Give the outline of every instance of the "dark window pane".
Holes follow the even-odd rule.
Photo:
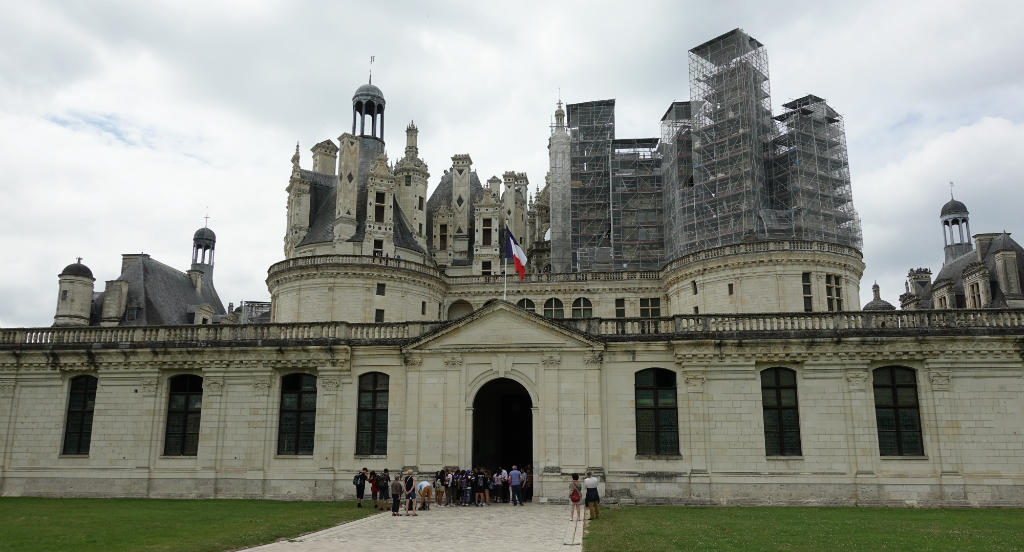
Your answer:
[[[657,393],[657,400],[659,406],[674,406],[676,403],[676,391],[673,389],[659,389]]]
[[[778,432],[770,431],[765,431],[765,441],[766,455],[771,456],[781,455],[780,440],[780,435]]]
[[[891,369],[887,368],[882,368],[874,371],[874,385],[878,386],[883,385],[890,385],[892,381],[891,378]]]
[[[201,409],[202,401],[202,394],[193,394],[189,396],[188,404],[188,408],[193,410],[197,410]]]
[[[376,394],[376,401],[375,408],[388,408],[388,391],[378,391]]]
[[[312,433],[315,428],[315,413],[311,412],[302,412],[300,416],[299,423],[299,428],[300,432],[307,432]]]
[[[794,409],[785,409],[781,411],[782,425],[782,429],[785,431],[789,431],[798,432],[799,430],[798,412]]]
[[[375,434],[374,449],[374,454],[386,454],[387,444],[387,433],[379,431]]]
[[[370,453],[371,435],[369,432],[361,432],[357,434],[356,454],[366,454]]]
[[[892,399],[892,387],[874,387],[874,394],[876,407],[882,407],[893,406]]]
[[[635,386],[648,387],[653,386],[654,382],[654,374],[653,370],[642,370],[644,371],[637,372],[635,378]]]
[[[905,455],[910,455],[919,456],[923,455],[923,448],[921,434],[920,432],[909,432],[902,432],[901,438],[902,446],[902,453]]]
[[[198,445],[198,435],[190,434],[185,436],[184,448],[183,449],[182,454],[186,456],[193,456],[197,455]]]
[[[782,438],[782,454],[787,455],[798,455],[801,453],[799,432],[787,432],[789,431],[783,433]]]
[[[296,426],[298,422],[298,414],[294,412],[282,412],[280,424],[284,430],[290,431],[294,431]]]
[[[762,388],[768,388],[776,386],[775,375],[775,369],[769,369],[761,371],[761,384]]]
[[[675,409],[658,409],[658,426],[659,430],[667,430],[670,432],[675,432],[677,428],[677,417]]]
[[[763,389],[762,392],[763,407],[774,407],[778,406],[777,398],[777,394],[775,389]]]
[[[678,454],[678,434],[674,431],[659,431],[658,436],[658,454]]]
[[[173,434],[169,433],[166,438],[165,443],[165,449],[164,454],[169,456],[172,455],[176,455],[180,454],[183,441],[183,437],[182,434]]]
[[[366,410],[362,411],[358,411],[357,420],[358,431],[370,431],[372,422],[372,411]]]
[[[655,418],[654,411],[649,409],[645,409],[641,410],[637,410],[637,431],[655,431]]]
[[[655,370],[655,385],[658,387],[675,387],[675,375],[673,372],[666,370]]]
[[[279,454],[295,454],[297,449],[297,436],[295,433],[282,431],[279,436]]]
[[[312,433],[301,433],[299,437],[299,447],[298,454],[312,454],[314,446],[314,437]]]
[[[76,431],[74,432],[68,432],[65,437],[63,454],[78,454],[80,439],[80,434]]]
[[[902,431],[920,431],[920,426],[918,411],[915,409],[901,409],[899,412],[899,429]]]
[[[180,394],[171,394],[169,401],[169,408],[176,410],[181,410],[185,408],[187,399],[186,395]]]
[[[883,456],[893,456],[898,455],[897,438],[896,433],[891,431],[879,431],[879,444],[880,454]]]
[[[876,415],[878,430],[881,431],[894,431],[896,427],[895,413],[893,409],[889,408],[876,408]]]
[[[780,430],[779,423],[778,410],[765,408],[763,412],[764,428],[766,432],[776,432]]]
[[[305,410],[306,409],[315,409],[317,396],[313,393],[304,393],[301,398],[301,408]]]
[[[896,389],[897,397],[897,405],[903,407],[912,407],[917,406],[917,399],[916,388],[912,387],[899,387]]]
[[[167,424],[167,432],[179,434],[183,432],[185,428],[185,416],[180,414],[176,414],[168,417]]]
[[[916,384],[915,372],[913,370],[900,368],[894,370],[894,375],[895,383],[900,385],[907,384]]]
[[[69,410],[83,410],[86,406],[86,398],[85,394],[81,393],[72,393],[69,398]]]
[[[360,408],[372,408],[372,392],[362,391],[359,393],[358,406]]]
[[[637,434],[637,454],[656,454],[655,443],[655,436],[654,432],[641,432]]]
[[[779,384],[785,386],[796,386],[795,371],[785,369],[781,369],[777,371],[779,380]]]
[[[315,392],[316,388],[316,377],[308,374],[302,374],[302,391],[311,391]]]
[[[184,430],[190,433],[198,433],[200,427],[200,423],[201,419],[199,414],[190,414],[187,418]]]
[[[796,405],[797,398],[795,389],[784,389],[780,389],[781,401],[781,406],[791,407]]]
[[[638,389],[636,392],[636,406],[654,406],[654,390],[650,389]]]
[[[386,431],[387,427],[387,410],[378,410],[374,412],[375,423],[374,427],[376,431]]]
[[[299,398],[297,393],[288,393],[282,396],[282,409],[298,409],[298,402]]]

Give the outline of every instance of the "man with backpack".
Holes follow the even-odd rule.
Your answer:
[[[377,484],[380,503],[380,510],[383,511],[387,509],[389,498],[390,500],[390,494],[389,489],[391,481],[388,469],[385,468],[382,473],[378,477]]]
[[[361,508],[361,504],[365,491],[365,487],[368,477],[368,470],[365,466],[353,479],[353,484],[356,488],[357,508]]]

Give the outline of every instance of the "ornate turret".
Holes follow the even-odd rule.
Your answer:
[[[212,276],[216,238],[215,233],[205,226],[195,232],[193,238],[192,270],[202,271],[208,278]]]
[[[81,263],[80,256],[75,262],[66,266],[59,275],[59,288],[56,312],[54,319],[54,326],[85,326],[89,324],[91,307],[95,280],[91,271],[87,266]]]
[[[384,129],[384,113],[386,101],[380,89],[371,83],[360,86],[353,95],[353,114],[352,135],[366,136],[378,139],[383,143]],[[370,119],[369,129],[366,123],[366,118]]]
[[[880,288],[876,281],[872,287],[873,295],[873,300],[864,305],[862,310],[867,311],[888,311],[895,310],[894,306],[880,297]]]
[[[953,260],[972,250],[971,236],[969,222],[969,212],[965,204],[953,198],[951,191],[951,199],[942,208],[940,212],[940,223],[943,229],[944,245],[944,264]]]

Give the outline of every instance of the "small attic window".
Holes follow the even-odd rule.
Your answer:
[[[68,296],[68,290],[62,290],[61,293],[61,301],[66,301]]]

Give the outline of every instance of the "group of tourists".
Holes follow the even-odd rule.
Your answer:
[[[493,471],[482,468],[462,470],[447,468],[435,473],[432,481],[428,479],[417,481],[413,470],[407,470],[404,475],[396,475],[393,479],[388,468],[379,473],[364,467],[352,480],[356,490],[357,508],[362,508],[366,487],[370,486],[372,504],[375,510],[385,511],[390,507],[393,516],[398,516],[403,503],[405,516],[417,516],[417,510],[429,510],[432,502],[440,507],[463,506],[488,506],[493,503],[505,503],[522,506],[524,501],[532,498],[533,482],[532,469],[521,470],[514,464],[509,472],[502,467]],[[598,479],[591,472],[587,472],[582,484],[575,472],[569,484],[570,519],[581,520],[581,502],[588,507],[589,519],[597,519],[599,511]]]

